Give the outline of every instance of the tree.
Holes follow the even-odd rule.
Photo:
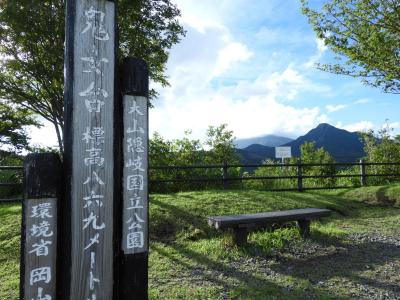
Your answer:
[[[337,74],[342,74],[362,78],[364,83],[381,89],[385,92],[399,94],[400,90],[400,58],[399,54],[400,44],[400,2],[393,0],[330,0],[319,9],[311,8],[308,0],[301,0],[303,13],[308,17],[309,21],[317,35],[333,52],[337,54],[336,63],[330,64],[316,64],[319,69]]]
[[[11,104],[0,103],[0,145],[2,150],[6,150],[17,153],[24,149],[28,149],[28,143],[29,139],[25,127],[28,126],[39,126],[37,121],[32,114],[26,109],[19,109],[13,108]]]
[[[366,158],[367,162],[378,163],[396,162],[400,161],[400,136],[392,137],[393,128],[390,127],[386,119],[386,125],[380,130],[377,133],[372,130],[362,133],[361,132],[361,137],[364,143],[364,150],[366,154]],[[367,173],[376,174],[400,174],[400,167],[393,165],[372,165],[367,167]],[[393,181],[398,181],[399,177],[388,177],[380,176],[373,178],[368,178],[369,182],[376,184],[386,184]]]
[[[233,131],[227,130],[227,124],[223,124],[219,126],[209,126],[207,132],[207,139],[205,143],[210,149],[210,159],[215,163],[221,163],[225,162],[232,163],[239,163],[239,157],[235,150],[234,139]]]
[[[56,131],[61,151],[63,147],[62,133],[64,124],[63,113],[63,70],[65,0],[45,0],[41,1],[23,0],[2,0],[0,8],[0,98],[9,100],[17,107],[27,109],[49,121],[53,124]],[[168,82],[164,73],[168,56],[169,49],[184,35],[184,31],[177,19],[181,13],[177,7],[168,0],[118,0],[119,15],[120,53],[125,56],[133,56],[145,59],[149,66],[150,79],[167,86]],[[154,89],[150,94],[155,97]]]

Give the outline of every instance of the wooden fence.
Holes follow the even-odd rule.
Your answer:
[[[382,173],[371,173],[367,172],[367,167],[376,166],[387,166],[400,167],[400,162],[384,162],[380,163],[374,162],[366,162],[360,159],[360,162],[351,162],[329,163],[324,164],[318,163],[303,163],[299,162],[294,164],[227,164],[227,163],[211,165],[196,165],[174,166],[154,166],[149,168],[150,178],[150,188],[159,185],[170,183],[212,183],[224,189],[229,189],[232,184],[236,182],[243,182],[251,180],[277,180],[288,179],[296,181],[296,188],[266,189],[270,191],[299,191],[323,189],[333,189],[350,188],[355,186],[322,186],[306,187],[304,181],[308,179],[350,178],[358,178],[358,186],[367,186],[367,178],[378,177],[385,177],[389,178],[400,177],[400,172]],[[220,170],[220,176],[210,177],[185,177],[177,176],[173,178],[164,179],[155,177],[154,174],[158,171],[166,172],[186,170],[202,170],[200,169],[215,170]],[[253,172],[249,172],[249,176],[244,176],[243,170],[253,170],[257,168],[279,168],[283,169],[290,167],[296,169],[296,175],[276,176],[255,176]],[[305,168],[318,167],[328,167],[343,170],[356,166],[360,171],[350,174],[333,174],[311,175],[304,174]],[[22,172],[23,168],[19,166],[0,166],[0,172],[7,171]],[[20,187],[23,183],[0,182],[0,188],[11,187]],[[229,176],[229,170],[234,168],[240,168],[242,171],[239,176]],[[18,198],[11,199],[0,199],[0,202],[15,202],[23,200]]]

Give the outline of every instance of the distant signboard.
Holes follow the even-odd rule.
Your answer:
[[[290,158],[291,156],[291,147],[275,147],[275,157],[278,158]]]

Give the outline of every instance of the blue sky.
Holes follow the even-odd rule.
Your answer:
[[[177,5],[182,9],[182,22],[187,30],[187,37],[172,50],[168,72],[172,86],[161,91],[161,98],[155,102],[156,107],[153,111],[153,120],[151,128],[170,138],[181,136],[184,129],[191,128],[195,137],[201,137],[208,125],[228,124],[238,137],[248,137],[271,133],[283,134],[294,137],[303,134],[321,122],[328,122],[333,125],[351,130],[379,129],[388,118],[394,127],[399,127],[399,96],[384,94],[377,89],[362,85],[361,80],[322,72],[313,67],[315,62],[330,62],[334,55],[316,38],[305,16],[301,15],[299,0],[270,0],[266,1],[244,0],[212,1],[178,0]],[[166,120],[170,120],[168,126],[161,126]]]
[[[195,138],[203,139],[208,125],[218,125],[226,122],[238,138],[253,137],[271,133],[292,137],[296,137],[305,133],[320,123],[325,122],[351,131],[373,129],[378,130],[387,118],[395,130],[399,134],[400,124],[399,111],[400,107],[399,96],[382,93],[377,89],[363,85],[360,80],[319,71],[314,66],[315,62],[332,62],[333,54],[316,38],[305,16],[301,15],[299,0],[174,0],[182,13],[181,22],[187,31],[186,37],[172,49],[167,72],[171,86],[164,89],[153,82],[151,86],[158,90],[160,97],[154,102],[155,108],[150,111],[150,132],[157,131],[163,136],[169,139],[182,137],[186,129],[191,129]],[[33,132],[34,142],[42,142],[39,135]],[[314,4],[322,3],[316,0]]]

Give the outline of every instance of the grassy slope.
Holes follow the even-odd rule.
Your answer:
[[[399,210],[392,207],[400,203],[400,185],[389,187],[371,187],[353,190],[304,193],[276,193],[253,191],[222,191],[190,192],[167,195],[151,195],[151,218],[150,289],[150,299],[265,299],[267,294],[269,299],[307,299],[311,295],[319,299],[342,298],[349,296],[349,291],[345,287],[346,280],[350,280],[355,276],[367,276],[361,266],[349,266],[349,270],[335,269],[326,261],[328,271],[314,272],[313,268],[324,262],[316,257],[305,265],[299,260],[281,254],[290,243],[304,252],[312,245],[299,239],[298,230],[292,227],[278,230],[272,233],[258,232],[250,235],[248,247],[238,248],[233,245],[230,234],[222,234],[207,226],[206,217],[213,215],[233,214],[308,207],[325,207],[334,210],[333,216],[321,223],[315,221],[312,227],[313,241],[327,245],[323,248],[327,256],[338,250],[329,243],[339,240],[348,233],[356,232],[379,231],[389,235],[399,234],[397,227],[400,220]],[[18,280],[20,213],[20,205],[0,205],[0,299],[17,299],[18,291]],[[333,294],[325,288],[314,284],[310,278],[318,280],[319,277],[339,283]],[[271,257],[276,258],[282,257],[303,267],[295,271],[287,271],[285,266],[275,259],[267,260]],[[343,241],[342,249],[347,248]]]
[[[20,212],[21,212],[20,205],[4,204],[0,206],[0,279],[0,299],[18,299],[19,271],[19,262],[20,240],[20,223],[21,219]]]

